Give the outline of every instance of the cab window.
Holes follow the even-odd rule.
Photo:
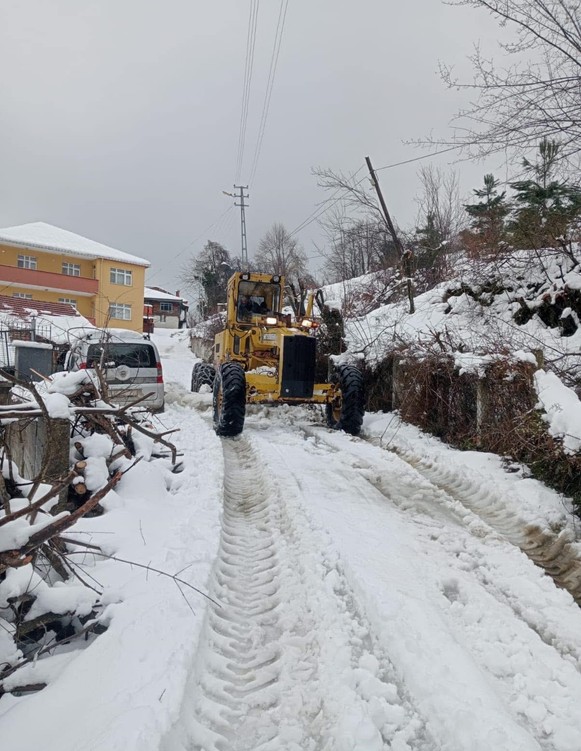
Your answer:
[[[280,285],[271,283],[246,281],[241,281],[238,286],[237,309],[237,320],[242,321],[247,321],[251,320],[253,316],[268,315],[279,311],[280,297]]]

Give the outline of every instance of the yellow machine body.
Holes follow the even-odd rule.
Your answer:
[[[292,316],[282,313],[284,278],[276,275],[250,272],[235,272],[229,280],[227,292],[227,319],[225,329],[215,336],[213,358],[216,368],[226,362],[238,362],[245,371],[247,403],[327,403],[333,400],[335,386],[329,383],[315,383],[316,331],[317,322],[312,319],[313,297],[308,299],[305,315],[291,320]]]

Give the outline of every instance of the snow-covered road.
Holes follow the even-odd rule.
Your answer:
[[[258,409],[248,416],[244,436],[223,441],[225,475],[224,512],[219,552],[213,569],[211,594],[222,606],[209,609],[180,716],[166,749],[332,749],[370,751],[378,749],[578,749],[581,745],[581,613],[568,593],[563,592],[519,549],[532,539],[530,529],[549,531],[547,518],[569,545],[573,527],[559,528],[559,506],[542,511],[542,524],[533,512],[543,487],[503,467],[485,454],[473,468],[476,454],[461,468],[462,454],[440,446],[440,454],[455,454],[456,467],[437,456],[414,456],[400,426],[394,429],[389,451],[378,444],[379,430],[371,418],[362,439],[328,431],[309,410]],[[517,495],[529,492],[528,503],[518,512],[518,498],[502,499],[508,488]]]
[[[581,718],[576,708],[581,697],[579,609],[515,547],[483,520],[394,455],[368,443],[300,421],[271,416],[250,417],[243,438],[224,441],[226,484],[222,539],[211,593],[223,606],[210,612],[182,712],[183,748],[204,749],[475,749],[579,749]]]
[[[169,481],[171,499],[156,537],[159,502],[148,504],[145,483],[130,478],[118,493],[122,507],[86,524],[95,535],[123,513],[135,515],[136,543],[123,556],[177,572],[208,592],[212,601],[174,590],[172,581],[131,576],[119,582],[119,567],[110,571],[123,600],[108,630],[39,695],[14,700],[0,720],[13,751],[30,751],[42,737],[45,751],[378,751],[383,748],[398,751],[580,751],[581,740],[581,611],[575,601],[521,550],[529,548],[537,556],[541,539],[553,539],[558,555],[578,553],[574,522],[565,503],[554,493],[492,455],[456,451],[387,415],[367,415],[361,439],[325,429],[318,413],[304,408],[251,409],[242,437],[219,440],[211,430],[210,394],[191,394],[188,389],[192,357],[178,337],[160,336],[169,399],[163,425],[180,428],[185,471]],[[63,688],[92,681],[115,644],[115,670],[99,680],[99,703],[92,705],[84,689],[62,710]],[[25,723],[26,712],[47,713],[50,741]],[[559,563],[556,571],[576,587],[579,567]],[[76,715],[77,728],[63,728],[63,719]],[[123,544],[131,544],[128,521]]]

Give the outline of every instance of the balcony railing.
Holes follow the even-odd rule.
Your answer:
[[[98,280],[76,276],[72,276],[50,272],[0,265],[0,286],[8,284],[25,288],[69,292],[79,295],[86,296],[97,294],[99,285]]]

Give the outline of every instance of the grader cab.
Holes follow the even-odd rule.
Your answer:
[[[282,312],[284,279],[276,275],[236,271],[228,281],[226,320],[225,328],[215,335],[211,364],[206,362],[195,363],[192,375],[192,391],[199,391],[203,384],[213,386],[214,426],[219,436],[234,436],[241,433],[244,425],[246,404],[276,403],[299,404],[311,403],[325,405],[328,426],[356,435],[360,432],[364,413],[363,381],[360,371],[352,365],[337,366],[326,383],[315,383],[317,339],[315,335],[317,323],[313,317],[313,295],[309,298],[304,315],[293,318]]]

